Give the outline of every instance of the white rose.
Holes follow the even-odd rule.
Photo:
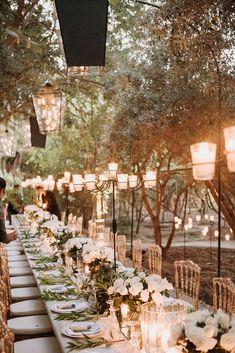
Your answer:
[[[202,337],[198,338],[197,344],[194,343],[199,351],[206,352],[209,350],[212,350],[216,345],[217,344],[217,340],[215,338],[211,338],[200,336]]]
[[[134,283],[133,283],[129,289],[130,294],[132,294],[134,296],[140,295],[138,294],[143,290],[143,286],[142,283],[138,282]]]
[[[130,283],[132,285],[136,283],[140,283],[141,282],[141,278],[137,276],[133,276],[135,277],[131,278]]]
[[[109,295],[113,294],[114,290],[114,287],[112,286],[108,288],[107,292]]]
[[[215,317],[214,317],[211,316],[207,318],[205,322],[206,325],[217,327],[218,325],[217,321]]]
[[[141,279],[145,278],[146,276],[145,272],[139,272],[138,275]]]
[[[205,336],[210,337],[208,338],[216,337],[218,333],[218,328],[214,326],[210,325],[205,325],[207,326],[203,326],[205,327],[203,328]]]
[[[162,304],[163,302],[163,297],[160,293],[156,292],[152,293],[152,298],[154,302],[158,305]]]
[[[185,327],[185,333],[187,338],[196,346],[197,350],[204,352],[206,352],[209,350],[214,348],[217,343],[217,340],[213,338],[208,338],[210,337],[205,336],[203,328],[198,327],[192,324],[187,324]]]
[[[131,271],[128,271],[126,274],[126,275],[128,278],[132,278],[134,275],[135,274]]]
[[[123,296],[127,295],[128,293],[128,291],[126,287],[124,286],[120,286],[116,288],[116,292]]]
[[[230,319],[228,315],[223,312],[223,311],[219,309],[217,312],[216,317],[217,320],[219,325],[220,325],[222,329],[227,330],[229,329],[230,325]]]
[[[149,291],[146,289],[142,291],[141,294],[141,299],[143,302],[147,302],[149,299]]]
[[[220,340],[220,344],[222,348],[230,352],[231,351],[234,349],[235,349],[235,331],[233,330],[231,330],[227,333],[222,335]]]
[[[234,327],[235,329],[235,317],[233,317],[230,322],[231,327]]]

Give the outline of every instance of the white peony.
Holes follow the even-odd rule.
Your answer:
[[[224,313],[221,309],[219,309],[216,314],[215,317],[217,320],[219,326],[224,330],[228,330],[230,326],[230,319],[228,315]]]
[[[146,289],[142,291],[140,297],[141,295],[141,300],[144,302],[148,302],[149,298],[149,293],[148,289]]]
[[[187,338],[196,346],[197,350],[204,352],[206,352],[209,350],[214,348],[217,343],[217,340],[214,338],[207,337],[204,333],[204,332],[203,328],[195,326],[193,324],[189,324],[185,326],[185,333]]]
[[[156,292],[155,292],[153,293],[152,294],[152,298],[155,303],[156,304],[158,305],[163,304],[164,300],[162,295],[160,293]]]
[[[114,286],[110,286],[107,290],[107,293],[110,295],[112,295],[114,291]]]
[[[230,329],[228,333],[222,335],[220,341],[220,346],[224,349],[230,352],[231,351],[234,349],[235,349],[235,329],[233,328],[231,329]]]
[[[218,332],[218,328],[212,325],[205,325],[203,329],[204,331],[205,336],[210,338],[215,337],[217,336]]]
[[[141,279],[144,279],[146,276],[145,272],[141,271],[143,272],[139,272],[138,275]]]
[[[133,283],[132,283],[130,288],[129,289],[130,294],[133,294],[131,295],[136,296],[140,294],[140,293],[143,289],[143,284],[140,282],[135,282]]]

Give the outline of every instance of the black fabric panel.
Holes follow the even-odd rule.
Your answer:
[[[38,147],[45,148],[46,142],[46,135],[44,135],[40,133],[38,123],[36,118],[34,117],[30,117],[30,122],[31,140],[31,145],[34,147]]]

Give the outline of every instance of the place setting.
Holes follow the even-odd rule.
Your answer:
[[[77,312],[82,312],[89,308],[89,303],[85,300],[79,300],[81,301],[72,302],[68,302],[56,303],[51,309],[52,312],[60,314],[66,313]]]

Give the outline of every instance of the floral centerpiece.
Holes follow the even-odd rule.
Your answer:
[[[114,253],[112,248],[108,247],[91,246],[88,244],[84,246],[82,255],[84,263],[88,265],[90,272],[90,277],[93,282],[93,285],[96,292],[96,303],[97,311],[102,314],[108,308],[107,301],[109,297],[107,291],[108,287],[112,285],[115,278],[116,278],[117,274],[115,271],[113,261],[114,257]]]
[[[63,253],[71,257],[75,258],[79,255],[82,256],[83,249],[87,246],[91,247],[94,246],[94,243],[92,239],[85,237],[75,237],[66,241],[63,248]]]
[[[26,207],[25,205],[24,211],[25,217],[27,222],[30,224],[33,222],[37,221],[40,216],[41,215],[45,212],[44,211],[35,205],[27,205]]]
[[[158,275],[148,275],[144,272],[139,272],[135,269],[131,269],[130,271],[119,273],[119,278],[114,281],[113,285],[108,288],[108,293],[114,301],[114,305],[118,307],[123,303],[127,304],[129,308],[130,314],[132,317],[134,313],[136,317],[139,316],[141,308],[141,304],[152,300],[160,304],[163,300],[163,294],[168,295],[168,291],[173,289],[172,284],[169,283],[166,278],[162,278]]]
[[[171,326],[171,334],[168,343],[171,347],[177,344],[182,346],[186,352],[215,352],[219,353],[226,352],[235,352],[235,318],[232,319],[226,314],[222,310],[218,310],[216,314],[212,314],[207,310],[199,310],[187,315],[184,326],[178,324]]]
[[[88,265],[91,272],[91,277],[93,278],[96,273],[100,271],[103,267],[107,268],[108,267],[112,267],[114,256],[113,249],[109,247],[105,247],[105,248],[94,245],[87,244],[89,245],[85,246],[84,246],[82,255],[84,263]]]

